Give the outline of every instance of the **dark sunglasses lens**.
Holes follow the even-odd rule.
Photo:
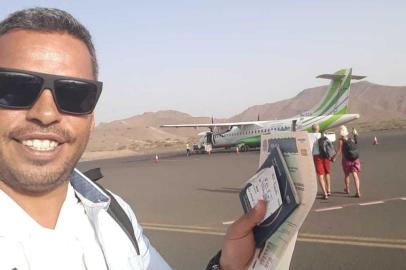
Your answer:
[[[84,114],[91,113],[96,105],[97,99],[97,86],[94,84],[86,82],[71,80],[57,80],[54,85],[55,91],[55,97],[60,108],[62,110],[69,113],[80,114]]]
[[[11,108],[25,108],[29,107],[33,104],[42,88],[43,80],[40,78],[32,75],[14,72],[0,72],[0,107]]]

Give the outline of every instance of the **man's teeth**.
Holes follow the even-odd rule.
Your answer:
[[[32,140],[26,140],[22,141],[22,144],[27,146],[34,150],[41,151],[50,151],[54,149],[59,145],[58,142],[49,140],[44,140],[34,139]]]

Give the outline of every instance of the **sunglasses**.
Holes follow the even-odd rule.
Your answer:
[[[49,89],[52,92],[54,101],[59,111],[64,113],[78,115],[84,115],[92,113],[95,107],[102,90],[102,82],[77,78],[41,73],[15,69],[0,67],[0,108],[15,109],[28,109],[32,107],[45,89]]]

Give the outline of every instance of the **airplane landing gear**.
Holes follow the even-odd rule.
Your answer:
[[[244,144],[240,146],[239,145],[240,151],[241,152],[248,152],[249,150],[249,146]]]

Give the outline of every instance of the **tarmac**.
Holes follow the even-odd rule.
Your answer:
[[[186,153],[167,153],[159,157],[159,162],[154,161],[155,155],[130,157],[83,162],[78,165],[80,169],[85,170],[100,166],[105,177],[99,182],[125,199],[132,207],[152,244],[174,269],[186,270],[204,269],[209,259],[221,249],[222,239],[228,225],[244,213],[238,198],[240,188],[247,179],[254,174],[258,166],[259,151],[253,151],[237,154],[233,152],[221,152],[186,157]],[[332,180],[332,196],[326,201],[319,195],[299,233],[290,269],[406,269],[406,174],[404,170],[406,166],[406,130],[391,130],[364,134],[360,134],[360,152],[362,165],[361,180],[361,198],[354,198],[354,186],[351,178],[351,195],[344,194],[343,174],[341,170],[341,161],[336,161],[333,165]],[[379,145],[372,145],[373,136],[378,138]]]

